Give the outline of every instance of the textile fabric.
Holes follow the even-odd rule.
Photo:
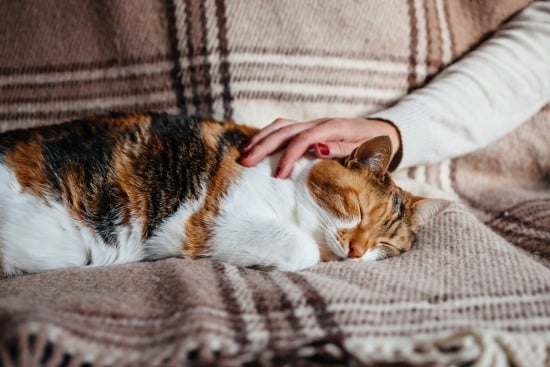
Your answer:
[[[171,259],[109,267],[61,270],[0,280],[0,364],[6,366],[76,366],[257,365],[406,365],[549,366],[550,356],[550,107],[546,107],[519,129],[478,152],[438,164],[411,168],[394,175],[401,184],[418,193],[455,198],[456,203],[425,225],[409,253],[379,262],[328,262],[299,273],[266,272],[202,260]],[[467,52],[525,5],[526,1],[447,1],[441,0],[335,1],[173,0],[159,1],[22,1],[0,2],[0,127],[2,131],[54,123],[110,111],[165,111],[208,116],[262,126],[281,116],[303,120],[324,116],[363,116],[388,106]]]

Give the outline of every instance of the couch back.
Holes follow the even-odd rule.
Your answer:
[[[392,104],[411,89],[420,86],[441,69],[473,47],[525,4],[527,0],[488,1],[402,0],[374,1],[327,1],[187,0],[143,1],[104,0],[42,1],[22,0],[0,2],[0,97],[0,131],[22,127],[56,123],[86,115],[117,111],[178,111],[262,126],[281,116],[298,119],[309,119],[321,116],[361,116]]]

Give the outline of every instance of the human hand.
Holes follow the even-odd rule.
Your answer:
[[[290,174],[294,164],[308,149],[312,148],[315,155],[319,158],[345,157],[364,141],[379,136],[388,135],[392,142],[392,159],[399,150],[401,145],[398,129],[392,124],[383,120],[374,120],[363,118],[323,118],[305,122],[279,118],[258,132],[245,147],[240,162],[245,166],[251,167],[255,165],[268,155],[286,145],[275,174],[279,178],[287,178]]]

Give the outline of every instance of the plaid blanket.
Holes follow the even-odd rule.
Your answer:
[[[521,128],[478,152],[435,165],[415,167],[395,174],[400,184],[419,194],[451,197],[457,202],[423,228],[414,249],[400,256],[375,263],[324,263],[301,273],[265,272],[201,260],[173,259],[100,268],[64,270],[0,280],[0,366],[43,366],[294,365],[403,365],[550,366],[550,107],[546,107]],[[40,0],[0,1],[0,130],[58,123],[65,120],[108,111],[153,110],[205,115],[261,126],[280,116],[303,120],[323,116],[362,116],[390,105],[476,45],[527,3],[521,0],[503,2],[426,0],[346,1],[165,0],[161,1]]]

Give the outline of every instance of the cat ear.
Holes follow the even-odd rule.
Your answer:
[[[436,215],[447,208],[451,203],[451,201],[443,199],[439,199],[418,197],[413,197],[411,200],[413,201],[412,208],[412,212],[413,212],[411,220],[412,229],[416,230],[426,223],[429,219]]]
[[[344,161],[344,165],[348,168],[354,169],[357,168],[365,167],[374,172],[381,175],[386,172],[391,159],[392,146],[390,138],[387,136],[379,136],[368,140],[355,149]]]

